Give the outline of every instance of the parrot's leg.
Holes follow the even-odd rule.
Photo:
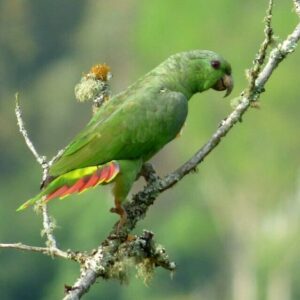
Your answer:
[[[125,201],[128,194],[141,169],[142,165],[142,161],[140,160],[124,160],[118,161],[120,168],[120,172],[115,179],[115,185],[113,189],[113,192],[115,200],[115,206],[109,211],[116,213],[120,215],[120,220],[117,229],[117,233],[121,229],[126,222],[127,218],[127,213],[122,204]]]
[[[126,222],[127,220],[127,213],[123,206],[122,207],[121,201],[116,198],[115,199],[115,207],[111,208],[110,212],[118,214],[120,217],[120,219],[117,228],[117,233],[121,229]]]

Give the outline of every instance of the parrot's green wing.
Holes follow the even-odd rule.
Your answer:
[[[119,99],[111,99],[113,105],[116,101],[119,105],[113,106],[103,107],[103,111],[99,111],[83,131],[67,147],[63,155],[54,164],[50,170],[50,176],[56,176],[61,175],[74,169],[103,164],[113,160],[122,160],[142,158],[146,158],[158,151],[164,145],[174,138],[182,126],[187,114],[187,99],[182,93],[174,92],[165,92],[158,93],[150,89],[130,96],[126,95],[124,102]],[[153,101],[152,93],[154,92],[158,101]],[[125,95],[121,94],[116,97],[123,98]],[[175,117],[176,122],[170,122]],[[109,114],[105,109],[110,108]]]
[[[82,130],[64,150],[64,155],[70,155],[75,152],[76,152],[92,140],[97,134],[97,128],[101,123],[105,122],[108,117],[122,104],[122,97],[117,96],[105,103],[100,108],[87,125],[84,130]]]

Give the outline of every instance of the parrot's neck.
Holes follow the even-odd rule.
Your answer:
[[[176,76],[172,76],[171,78],[165,78],[164,81],[164,87],[165,87],[169,90],[176,92],[180,92],[180,93],[184,94],[187,99],[188,100],[197,92],[193,86],[188,82],[184,81],[186,80],[181,80],[181,78],[176,78]]]
[[[179,92],[185,95],[188,101],[194,94],[202,91],[203,89],[201,85],[199,87],[199,82],[196,81],[195,74],[194,70],[187,68],[187,66],[177,61],[174,60],[169,62],[165,62],[165,64],[161,65],[155,70],[156,75],[160,78],[162,78],[163,83],[163,87],[164,87],[172,91]]]

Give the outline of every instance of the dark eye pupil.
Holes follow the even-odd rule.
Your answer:
[[[212,60],[214,61],[211,61],[211,66],[215,69],[219,69],[220,67],[220,61],[216,60]]]

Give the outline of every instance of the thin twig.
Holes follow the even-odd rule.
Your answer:
[[[265,37],[263,41],[260,46],[259,50],[253,62],[253,67],[248,70],[249,84],[248,88],[247,89],[246,94],[248,94],[251,101],[256,101],[257,99],[251,95],[254,92],[255,88],[255,83],[263,65],[264,64],[267,53],[267,51],[273,40],[273,30],[271,24],[272,18],[273,0],[269,0],[269,3],[264,20],[265,22],[265,26],[264,31]]]
[[[57,248],[57,244],[55,238],[53,234],[53,231],[55,227],[55,221],[49,216],[47,206],[45,203],[41,204],[41,208],[43,217],[43,226],[42,235],[46,235],[47,240],[46,245],[49,247],[50,251],[56,250]]]
[[[15,112],[20,133],[21,133],[24,139],[26,144],[36,159],[36,160],[40,165],[42,169],[43,173],[42,178],[44,181],[48,175],[48,171],[50,167],[57,158],[62,154],[63,150],[60,150],[56,156],[54,156],[48,163],[46,156],[39,155],[38,153],[29,137],[28,133],[26,129],[25,124],[22,117],[22,111],[19,103],[19,99],[18,94],[15,95],[16,103]],[[46,239],[47,251],[53,253],[53,255],[62,251],[57,248],[57,244],[53,232],[55,225],[52,217],[50,217],[48,213],[46,204],[40,204],[38,205],[42,212],[43,222],[43,226],[42,235],[46,234]]]
[[[57,159],[61,157],[60,156],[64,153],[64,149],[60,149],[62,150],[59,150],[57,154],[48,162],[48,167],[50,168]]]
[[[264,68],[259,75],[259,76],[256,81],[256,88],[258,91],[262,89],[267,81],[269,79],[273,72],[287,55],[290,54],[295,51],[298,42],[300,37],[300,23],[299,23],[291,34],[284,41],[271,51],[270,56],[270,58],[266,64]]]
[[[47,164],[46,157],[44,156],[39,155],[29,137],[26,129],[25,126],[24,122],[22,118],[22,112],[19,103],[19,98],[18,93],[16,93],[15,98],[16,102],[15,113],[17,118],[17,122],[19,129],[19,130],[23,137],[27,146],[43,169],[45,168],[45,164]]]
[[[57,249],[52,249],[54,250],[50,252],[48,247],[40,247],[27,245],[20,243],[0,243],[0,248],[9,248],[13,249],[26,251],[37,252],[51,256],[62,257],[60,258],[68,259],[72,259],[72,255],[69,253],[56,248]]]

